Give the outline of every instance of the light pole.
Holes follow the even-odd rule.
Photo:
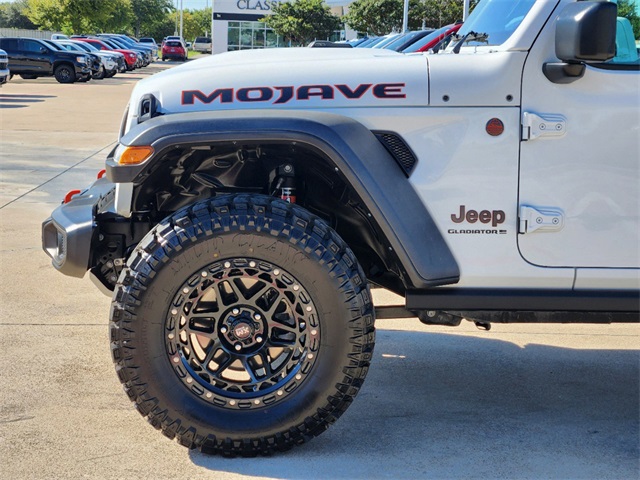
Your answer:
[[[470,0],[464,0],[463,9],[463,21],[467,21],[466,20],[469,14],[469,8]]]
[[[211,0],[211,55],[213,55],[213,10],[215,7],[215,0]]]
[[[182,40],[183,38],[183,0],[180,0],[180,36]]]
[[[174,36],[178,35],[178,15],[176,15],[175,19]],[[177,12],[178,8],[178,0],[175,0],[176,10]]]
[[[409,4],[409,0],[404,0],[404,4],[403,19],[402,33],[406,33],[408,29],[408,18]]]

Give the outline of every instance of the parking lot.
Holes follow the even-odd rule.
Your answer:
[[[121,116],[135,82],[175,65],[158,61],[147,68],[106,80],[70,85],[58,84],[52,77],[35,80],[14,79],[0,89],[0,437],[0,479],[81,478],[283,478],[364,479],[387,478],[528,478],[637,479],[640,471],[640,325],[495,325],[489,333],[467,322],[457,328],[423,326],[417,319],[382,320],[377,323],[377,344],[368,378],[352,407],[330,430],[311,442],[284,454],[254,459],[228,459],[191,452],[162,436],[142,419],[124,393],[112,367],[108,336],[109,299],[101,294],[88,279],[72,279],[55,272],[40,246],[40,225],[68,190],[86,187],[102,167],[106,154],[115,144]],[[378,303],[394,303],[392,295],[377,291]]]

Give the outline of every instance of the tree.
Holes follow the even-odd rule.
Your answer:
[[[279,3],[273,2],[272,7],[273,14],[260,20],[286,40],[290,41],[295,44],[306,44],[316,39],[327,39],[335,30],[339,30],[342,25],[341,20],[330,12],[329,7],[321,0],[296,0],[290,3],[284,2]]]
[[[27,17],[35,24],[44,29],[55,30],[60,30],[68,34],[77,33],[84,33],[98,31],[118,31],[126,29],[130,25],[132,12],[130,0],[28,0],[28,6],[26,10]]]
[[[376,35],[383,35],[395,31],[401,31],[403,20],[403,0],[357,0],[349,5],[349,12],[342,18],[350,27],[356,31]],[[410,0],[409,17],[409,28],[419,28],[421,20],[416,18],[415,14],[416,8],[420,8],[418,0]]]
[[[170,0],[130,0],[133,20],[133,30],[136,37],[140,36],[140,32],[148,32],[156,25],[162,23],[173,10],[173,2]]]
[[[633,1],[627,0],[618,0],[618,17],[626,17],[630,21],[636,40],[640,39],[640,16],[637,11]]]
[[[402,29],[403,17],[403,0],[356,0],[349,7],[349,12],[343,18],[348,25],[355,30],[360,32],[377,35],[382,35]],[[425,27],[437,28],[462,20],[463,12],[463,0],[410,0],[408,24],[409,29],[419,29]],[[471,0],[471,7],[478,2]]]
[[[141,35],[154,38],[156,41],[160,42],[165,36],[173,35],[176,28],[176,20],[173,14],[169,14],[164,17],[161,22],[156,23],[149,27],[141,30]]]
[[[211,36],[211,21],[212,11],[211,7],[192,11],[193,18],[199,30],[194,36],[203,36],[206,31],[208,35]]]
[[[454,23],[463,19],[463,1],[459,0],[427,0],[421,3],[422,9],[421,15],[423,20],[423,24],[428,27],[437,28]],[[470,1],[470,11],[478,1]]]
[[[8,28],[31,29],[35,29],[36,25],[26,16],[25,11],[27,7],[27,0],[18,0],[14,2],[5,2],[0,4],[0,27]]]

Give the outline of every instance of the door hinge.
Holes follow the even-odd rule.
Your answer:
[[[531,233],[536,231],[545,232],[549,232],[561,230],[564,225],[564,215],[561,209],[550,207],[541,207],[521,206],[519,213],[519,234]]]
[[[532,140],[542,136],[549,137],[560,137],[564,135],[566,131],[566,120],[562,115],[550,114],[539,115],[529,112],[523,112],[522,129],[522,140],[525,141]]]

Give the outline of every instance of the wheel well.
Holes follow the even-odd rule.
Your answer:
[[[282,197],[282,187],[292,188],[295,202],[329,223],[352,249],[370,280],[399,293],[403,293],[408,282],[404,271],[383,233],[355,190],[322,152],[308,145],[295,142],[230,142],[226,143],[174,145],[158,153],[158,159],[144,175],[134,189],[132,209],[137,216],[141,214],[153,225],[184,206],[218,195],[241,192],[252,192]]]
[[[73,64],[71,62],[65,61],[58,61],[53,64],[53,71],[54,73],[56,69],[61,66],[64,65],[70,67],[75,73],[75,68]]]

